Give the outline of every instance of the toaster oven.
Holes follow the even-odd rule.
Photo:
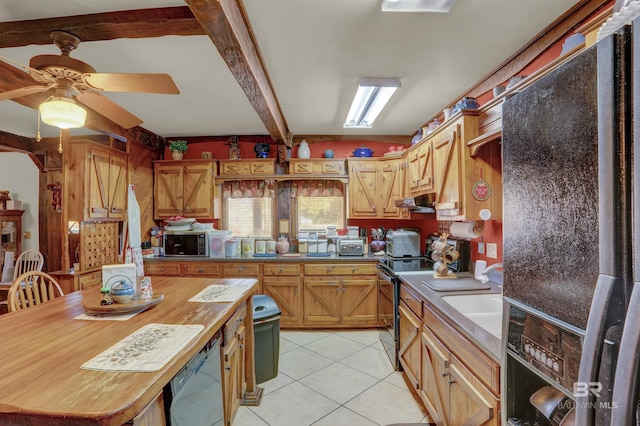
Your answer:
[[[421,257],[420,242],[420,235],[414,231],[401,231],[389,231],[386,236],[386,255],[393,258],[414,257]]]
[[[363,239],[357,238],[345,238],[338,240],[337,255],[350,256],[364,256],[364,243]]]

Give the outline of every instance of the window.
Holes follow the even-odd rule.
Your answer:
[[[226,200],[226,206],[225,210],[226,216],[226,229],[231,230],[234,236],[267,237],[273,237],[273,226],[274,219],[273,212],[273,198],[230,198]]]
[[[298,229],[326,229],[326,227],[332,225],[338,228],[344,228],[344,196],[321,196],[311,197],[299,196],[297,199],[297,223]]]

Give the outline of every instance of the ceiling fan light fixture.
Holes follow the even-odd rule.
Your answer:
[[[64,97],[52,96],[39,105],[39,110],[42,121],[47,124],[62,129],[79,128],[84,126],[87,114],[86,110],[79,105],[72,99]]]
[[[343,126],[345,128],[371,128],[373,123],[393,94],[401,85],[399,79],[395,78],[363,78],[360,82]]]

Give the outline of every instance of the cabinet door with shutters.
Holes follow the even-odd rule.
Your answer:
[[[421,364],[421,339],[420,335],[422,327],[422,321],[408,308],[406,304],[402,301],[399,306],[399,333],[400,347],[398,355],[401,364],[409,380],[416,391],[420,390]]]
[[[396,159],[388,160],[384,159],[379,164],[378,197],[381,205],[381,209],[380,213],[381,217],[400,219],[408,218],[409,214],[408,210],[396,207],[395,201],[404,197],[405,175],[405,170],[402,166],[402,159]]]
[[[329,325],[335,325],[340,323],[340,299],[341,285],[339,277],[304,277],[304,321],[306,325],[320,326]]]
[[[380,205],[377,183],[377,174],[378,170],[377,163],[377,159],[357,160],[353,160],[349,159],[349,209],[351,218],[358,218],[377,217]]]
[[[182,214],[183,198],[183,183],[182,166],[178,164],[174,163],[167,164],[155,163],[154,202],[154,214],[156,219],[161,219]]]
[[[183,167],[183,215],[192,218],[213,218],[213,199],[212,184],[213,172],[212,163],[204,163],[202,164],[192,164]]]
[[[377,286],[377,280],[375,276],[368,277],[346,276],[341,279],[341,323],[347,325],[369,325],[373,326],[377,325],[377,299],[378,295]]]
[[[303,324],[302,299],[302,282],[300,277],[288,276],[271,277],[266,275],[266,266],[265,269],[265,275],[263,278],[263,285],[264,293],[270,296],[276,303],[281,311],[280,322],[282,326],[298,326]]]

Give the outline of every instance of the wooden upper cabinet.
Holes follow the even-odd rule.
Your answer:
[[[154,218],[158,220],[177,215],[193,218],[214,218],[213,201],[213,179],[215,171],[214,162],[210,160],[185,160],[183,161],[154,161],[154,172],[155,176],[154,187]]]
[[[116,153],[111,153],[100,150],[89,150],[89,158],[89,205],[88,216],[92,219],[98,219],[109,218],[119,220],[124,220],[126,211],[127,187],[127,177],[126,158],[124,154]]]
[[[384,218],[405,219],[410,215],[406,209],[400,209],[395,206],[395,200],[404,198],[405,176],[405,170],[401,159],[360,158],[354,159],[349,158],[348,162],[349,166],[349,212],[351,218]]]
[[[321,176],[329,175],[334,176],[346,175],[345,160],[343,159],[289,159],[290,170],[290,174],[314,175]],[[304,176],[308,178],[310,176]]]
[[[271,175],[275,173],[275,160],[272,158],[268,158],[264,159],[238,160],[219,160],[220,168],[220,176],[231,176],[244,177],[248,178],[253,175]]]
[[[407,169],[407,178],[406,187],[409,196],[413,197],[433,192],[434,188],[433,163],[433,143],[432,139],[428,139],[415,146],[408,152],[405,160]]]
[[[88,141],[73,141],[67,154],[68,163],[65,159],[65,175],[69,183],[69,196],[65,198],[69,214],[69,220],[83,221],[124,220],[126,215],[127,189],[127,154],[121,151],[114,150],[96,143]]]
[[[440,220],[481,220],[485,219],[500,220],[502,216],[501,153],[499,143],[492,143],[480,148],[473,158],[468,143],[478,136],[478,111],[465,111],[458,118],[442,125],[432,139],[436,218]]]
[[[382,209],[380,204],[377,183],[378,159],[373,158],[363,159],[352,159],[348,159],[349,171],[349,210],[351,218],[373,218],[378,217],[379,213]]]
[[[409,217],[409,211],[405,208],[398,208],[395,204],[396,200],[404,198],[404,193],[406,174],[406,169],[403,164],[403,160],[399,158],[393,159],[382,159],[378,165],[378,184],[379,198],[381,202],[382,211],[380,213],[381,217],[387,218],[402,219]]]

